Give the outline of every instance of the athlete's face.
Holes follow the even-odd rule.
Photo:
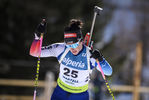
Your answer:
[[[80,44],[75,48],[70,47],[70,51],[71,51],[73,55],[77,55],[82,48],[82,42],[77,43]],[[72,45],[76,43],[74,43],[68,43],[65,45]]]

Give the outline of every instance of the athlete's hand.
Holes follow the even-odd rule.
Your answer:
[[[99,50],[95,49],[94,50],[90,50],[91,55],[90,58],[94,57],[92,58],[97,59],[100,61],[104,60],[103,59],[103,56],[100,52]]]
[[[44,20],[43,18],[42,23],[39,24],[36,29],[35,33],[35,37],[38,36],[36,37],[40,37],[41,33],[45,33],[46,31],[46,27],[47,25],[45,19]]]

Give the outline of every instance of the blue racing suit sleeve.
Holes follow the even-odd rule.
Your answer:
[[[104,59],[103,60],[99,62],[102,69],[105,75],[109,76],[112,75],[113,70],[109,63]],[[98,71],[99,70],[100,71],[99,67],[95,61],[95,65]]]

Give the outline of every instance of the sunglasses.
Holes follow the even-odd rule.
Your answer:
[[[71,45],[66,45],[67,48],[71,48],[70,47],[74,49],[78,47],[79,45],[79,43],[81,39],[78,41],[78,42]]]

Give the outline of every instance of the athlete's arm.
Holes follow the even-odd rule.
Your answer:
[[[31,55],[35,57],[38,57],[39,56],[39,52],[40,40],[38,39],[34,39],[34,40],[31,45],[30,49],[30,53],[29,51],[30,55]]]
[[[109,63],[103,58],[103,60],[99,62],[102,69],[105,75],[109,76],[112,75],[113,70]],[[91,63],[91,66],[95,66],[98,71],[100,71],[99,66],[97,64],[95,59],[93,58],[90,59]]]
[[[42,47],[41,53],[41,57],[52,57],[50,56],[54,57],[57,57],[64,51],[65,47],[64,43],[56,43],[54,44],[50,44],[52,45]]]
[[[98,59],[101,67],[105,75],[106,75],[110,76],[112,73],[112,68],[109,63],[105,60],[103,56],[100,52],[101,51],[99,51],[96,49],[95,49],[91,51],[90,49],[91,56],[90,57],[94,59],[92,60],[91,60],[93,64],[93,66],[97,66],[96,67],[100,72],[99,66],[97,64],[95,59]]]
[[[64,43],[54,43],[56,44],[52,44],[48,46],[43,46],[41,49],[41,56],[39,57],[53,57],[51,56],[56,57],[62,53],[65,47]],[[38,57],[39,55],[39,48],[40,40],[35,39],[32,44],[30,50],[30,55],[35,56],[33,57]]]
[[[104,59],[103,60],[99,62],[102,69],[105,75],[109,76],[112,75],[113,70],[109,63]],[[99,67],[96,62],[95,65],[98,71],[99,70],[100,71]]]

